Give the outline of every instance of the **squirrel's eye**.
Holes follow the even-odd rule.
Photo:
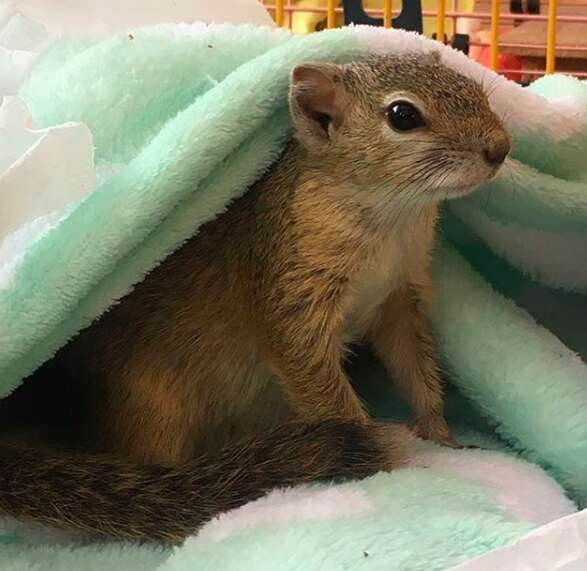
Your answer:
[[[425,126],[425,122],[419,110],[411,103],[403,101],[392,102],[387,109],[387,118],[390,126],[399,131],[408,131]]]

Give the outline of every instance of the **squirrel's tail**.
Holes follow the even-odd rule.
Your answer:
[[[404,462],[411,434],[405,426],[394,424],[363,424],[333,420],[313,425],[297,423],[283,425],[267,433],[226,447],[216,456],[203,456],[182,465],[147,465],[106,456],[52,453],[15,444],[0,443],[0,514],[70,530],[85,531],[92,535],[131,540],[179,543],[214,516],[257,498],[274,488],[321,480],[360,478],[384,469],[395,468]]]

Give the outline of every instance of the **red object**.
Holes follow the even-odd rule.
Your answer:
[[[502,69],[509,71],[503,74],[509,79],[515,81],[521,81],[521,74],[515,72],[514,70],[522,70],[522,61],[516,56],[505,54],[498,54],[498,71]],[[486,67],[490,67],[491,50],[490,47],[471,46],[470,49],[469,56],[471,57]]]

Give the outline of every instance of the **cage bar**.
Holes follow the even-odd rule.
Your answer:
[[[548,9],[547,41],[546,66],[546,74],[551,74],[555,72],[556,50],[556,35],[557,13],[557,6],[558,0],[549,0]]]
[[[275,0],[275,22],[278,27],[283,27],[285,22],[285,0]]]
[[[330,29],[336,27],[336,0],[327,0],[327,28]]]
[[[437,8],[436,21],[436,37],[438,41],[444,43],[445,39],[445,30],[446,8],[446,0],[438,0]]]
[[[493,71],[497,70],[498,66],[499,44],[499,29],[500,7],[500,0],[492,0],[491,23],[491,29],[490,42],[491,46],[490,57],[490,66]]]
[[[384,27],[387,28],[391,28],[392,26],[392,0],[384,0],[384,12],[383,16],[384,22]]]

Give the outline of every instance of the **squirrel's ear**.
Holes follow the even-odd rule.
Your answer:
[[[339,67],[333,64],[309,64],[297,66],[292,72],[290,86],[290,108],[293,122],[299,136],[305,139],[326,140],[339,128],[343,121],[344,103],[342,80]]]

